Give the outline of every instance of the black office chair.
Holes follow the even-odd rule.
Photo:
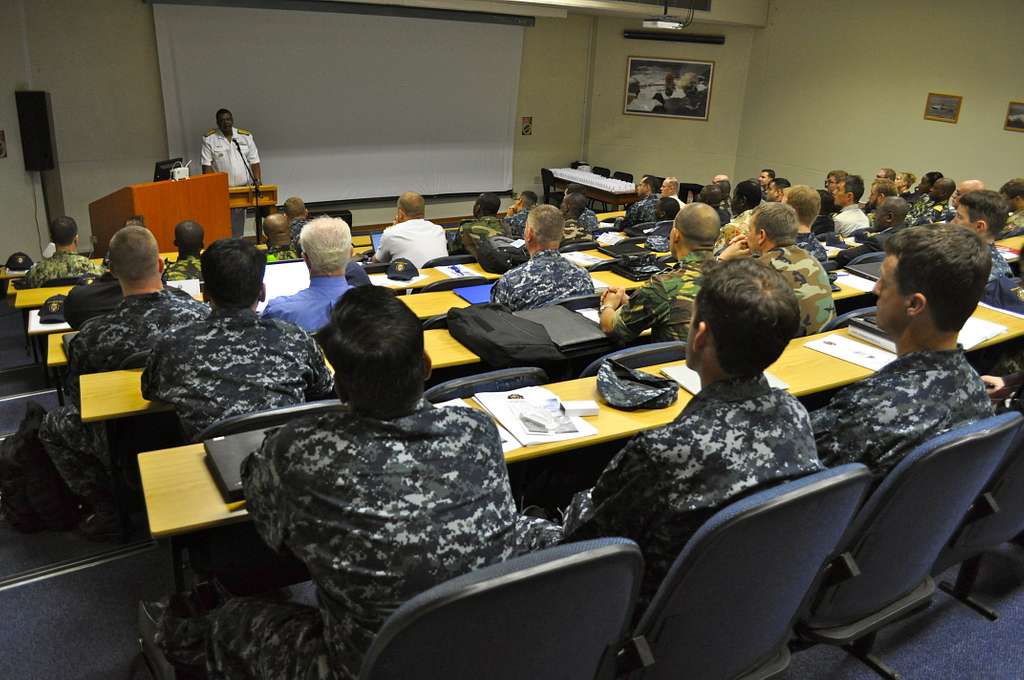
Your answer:
[[[840,557],[829,563],[796,630],[802,640],[842,647],[883,677],[896,679],[899,675],[872,652],[878,630],[930,606],[935,587],[929,574],[940,553],[978,495],[1002,461],[1022,422],[1021,414],[1011,413],[988,418],[951,430],[916,447],[892,469],[858,512],[838,549]]]
[[[456,264],[466,264],[478,262],[473,255],[468,254],[462,255],[452,255],[444,256],[432,259],[424,263],[420,269],[431,268],[441,266]]]
[[[553,205],[560,206],[562,195],[555,191],[555,179],[551,170],[546,168],[541,168],[541,175],[543,191],[543,203]]]
[[[124,358],[118,365],[118,370],[136,369],[143,368],[146,366],[151,353],[150,349],[144,351],[136,352]]]
[[[360,680],[450,680],[458,678],[486,678],[490,680],[521,680],[527,678],[558,678],[562,680],[590,680],[614,677],[616,660],[614,652],[627,632],[642,572],[642,557],[637,546],[627,539],[609,538],[557,546],[488,566],[438,585],[406,602],[386,620],[365,657],[359,675]]]
[[[582,240],[568,243],[559,247],[559,252],[566,253],[590,250],[594,250],[598,248],[599,244],[592,240]]]
[[[216,437],[279,426],[295,419],[310,415],[316,415],[343,409],[341,402],[336,399],[330,399],[300,404],[248,414],[226,417],[208,426],[196,436],[196,441],[205,441]]]
[[[609,353],[593,361],[581,372],[579,377],[587,377],[596,376],[601,365],[605,360],[613,359],[630,368],[638,368],[658,364],[684,360],[686,355],[686,343],[678,341],[665,341],[621,349]]]
[[[603,177],[608,178],[611,176],[611,172],[609,168],[598,166],[594,166],[590,169],[592,173]]]
[[[872,306],[851,311],[835,317],[823,325],[819,332],[822,333],[847,327],[851,319],[857,318],[877,313],[877,306]]]
[[[654,190],[656,193],[660,192],[660,188],[664,180],[664,177],[651,174],[645,174],[644,176],[650,177],[654,182]]]
[[[65,277],[60,277],[47,280],[42,283],[39,287],[42,288],[68,286],[78,285],[82,280],[82,276],[69,276]]]
[[[470,276],[466,277],[452,278],[433,282],[415,291],[417,293],[421,293],[447,291],[471,286],[484,285],[492,282],[488,279],[481,276]]]
[[[788,645],[792,624],[812,583],[849,525],[871,482],[871,474],[864,465],[850,464],[821,472],[750,495],[719,510],[692,536],[674,562],[635,630],[631,645],[648,646],[656,663],[635,676],[644,680],[688,678],[770,678],[784,671],[790,660]]]
[[[530,386],[545,385],[549,380],[548,375],[543,369],[534,367],[517,367],[496,370],[446,381],[425,391],[423,397],[432,403],[446,402],[453,399],[470,397],[479,392],[490,392],[507,391]]]
[[[619,261],[616,257],[611,259],[604,260],[587,267],[588,272],[592,273],[609,270]]]
[[[368,275],[373,274],[386,273],[390,263],[382,263],[368,262],[361,265],[364,271]]]
[[[447,314],[440,314],[423,320],[422,325],[424,331],[438,329],[448,329]]]
[[[587,295],[581,295],[560,299],[554,303],[574,311],[580,309],[597,308],[600,303],[600,296],[589,294]]]
[[[883,261],[887,253],[880,251],[878,252],[872,252],[859,255],[848,262],[847,266],[852,265],[879,262]]]
[[[631,183],[634,183],[634,174],[622,171],[617,171],[612,173],[612,179],[615,179]]]
[[[698,195],[703,189],[704,185],[697,183],[680,183],[678,191],[679,197],[688,203],[696,201]]]

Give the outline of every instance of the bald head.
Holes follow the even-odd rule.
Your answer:
[[[397,206],[400,213],[403,214],[405,219],[414,219],[423,218],[425,211],[425,203],[424,199],[420,194],[413,192],[405,192],[399,197]]]
[[[174,244],[179,248],[179,257],[198,256],[203,249],[204,241],[204,234],[203,227],[197,222],[191,220],[187,220],[178,223],[175,227],[175,235]]]
[[[725,174],[718,174],[713,177],[712,183],[717,183],[722,181],[729,182],[730,180],[729,176]]]
[[[951,197],[956,189],[956,184],[952,179],[943,177],[935,181],[929,191],[929,196],[935,201],[946,201]]]
[[[899,197],[887,197],[877,206],[875,217],[876,223],[876,227],[883,228],[887,228],[899,225],[904,222],[910,207],[907,201]]]
[[[953,196],[953,206],[954,208],[959,206],[960,200],[964,195],[973,191],[985,190],[985,185],[983,181],[976,179],[970,179],[960,182],[957,186],[956,191]]]
[[[288,218],[282,213],[274,213],[264,218],[262,222],[264,230],[269,246],[280,246],[290,244],[290,231]]]
[[[685,206],[677,213],[673,225],[673,229],[678,232],[684,244],[689,250],[708,249],[713,247],[719,234],[721,225],[718,213],[714,208],[706,204],[698,202],[694,202]]]

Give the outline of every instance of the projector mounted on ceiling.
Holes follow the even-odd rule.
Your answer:
[[[663,14],[659,16],[650,17],[643,20],[642,25],[644,29],[654,29],[680,31],[688,27],[693,23],[694,13],[694,8],[692,0],[689,4],[688,12],[685,18],[669,16],[669,0],[663,0]]]

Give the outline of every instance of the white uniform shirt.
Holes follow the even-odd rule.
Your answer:
[[[868,228],[870,225],[868,218],[856,203],[854,203],[841,209],[834,217],[835,231],[840,235],[844,237],[851,236],[856,230]]]
[[[380,247],[374,257],[381,262],[388,262],[397,258],[406,258],[419,268],[429,260],[448,255],[444,228],[425,219],[412,219],[389,227],[383,231],[380,242]]]
[[[228,176],[229,186],[245,186],[251,183],[250,176],[242,157],[239,153],[239,148],[250,166],[260,162],[259,157],[252,133],[247,130],[233,129],[233,136],[230,141],[218,128],[207,133],[203,138],[201,152],[201,166],[211,166],[215,172],[226,172]],[[238,143],[238,147],[235,146],[235,139]]]

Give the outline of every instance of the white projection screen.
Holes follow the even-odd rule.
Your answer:
[[[215,123],[216,109],[231,109],[237,127],[253,131],[260,155],[263,182],[278,185],[280,198],[296,194],[309,202],[376,198],[414,191],[427,195],[505,191],[511,189],[514,130],[523,30],[520,26],[307,11],[157,4],[153,5],[170,155],[191,160],[191,172],[198,175],[201,138]]]

